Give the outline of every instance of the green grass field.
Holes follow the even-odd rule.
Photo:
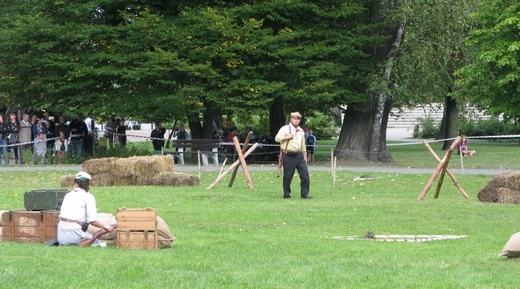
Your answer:
[[[298,177],[293,181],[293,200],[281,199],[281,181],[274,166],[272,171],[251,172],[255,190],[249,190],[240,172],[232,188],[227,188],[228,176],[211,191],[205,188],[216,179],[218,172],[202,172],[200,187],[95,187],[90,190],[97,198],[99,212],[116,214],[117,208],[156,208],[158,213],[169,225],[177,240],[173,248],[157,250],[119,250],[113,244],[105,248],[50,247],[35,243],[0,242],[0,288],[322,288],[517,288],[520,263],[497,256],[511,235],[519,231],[517,205],[480,203],[476,194],[493,176],[457,174],[459,182],[472,199],[466,200],[447,177],[438,199],[433,199],[436,182],[423,201],[416,200],[431,175],[424,174],[371,173],[372,180],[354,181],[361,173],[339,171],[333,188],[330,172],[311,172],[311,192],[313,200],[298,199]],[[23,210],[23,193],[32,189],[59,188],[60,177],[76,171],[0,171],[0,210]],[[464,158],[465,167],[519,169],[517,144],[475,143],[472,147],[478,151],[474,158]],[[337,240],[334,236],[363,236],[369,230],[376,234],[467,235],[467,238],[417,243]],[[418,146],[397,146],[390,148],[399,167],[435,167],[436,163],[424,147]],[[460,158],[455,154],[451,165],[460,165]],[[435,148],[441,156],[440,145]],[[326,148],[320,155],[326,156]]]

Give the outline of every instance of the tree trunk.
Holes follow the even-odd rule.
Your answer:
[[[459,111],[456,100],[448,96],[445,98],[445,102],[443,112],[443,117],[441,123],[440,130],[437,139],[442,139],[455,138],[458,134],[458,121]],[[451,140],[446,140],[443,144],[442,150],[448,149],[451,145],[453,141]]]
[[[191,135],[192,139],[213,139],[213,112],[212,108],[208,103],[204,102],[204,107],[205,107],[202,120],[200,119],[198,115],[188,115],[188,121]]]
[[[388,117],[391,107],[392,102],[385,90],[378,92],[367,90],[367,97],[369,100],[363,103],[359,103],[349,104],[346,111],[340,135],[336,149],[336,156],[341,159],[351,159],[363,162],[394,162],[394,161],[386,146],[386,132]],[[393,36],[393,40],[384,47],[380,48],[374,48],[373,56],[376,62],[380,64],[384,67],[384,72],[379,77],[388,84],[387,91],[391,86],[391,77],[396,55],[395,50],[400,46],[404,33],[404,23],[401,23],[395,30],[390,32]],[[376,11],[373,22],[377,22],[379,18]]]
[[[287,119],[284,113],[284,106],[283,104],[284,102],[282,97],[279,97],[275,98],[270,108],[269,118],[270,120],[270,136],[273,141],[275,137],[281,127],[286,124],[287,120]]]

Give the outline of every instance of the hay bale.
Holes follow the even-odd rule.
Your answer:
[[[91,186],[96,187],[109,186],[113,186],[114,184],[114,178],[112,174],[110,173],[101,173],[99,174],[91,175],[92,179],[90,183]]]
[[[117,179],[121,177],[123,178],[128,177],[152,178],[155,176],[165,172],[173,172],[174,167],[173,160],[172,156],[149,156],[145,157],[130,157],[132,158],[119,159],[114,162],[114,169],[113,171]]]
[[[61,178],[60,183],[62,188],[69,188],[73,187],[74,183],[74,181],[75,175],[66,175]]]
[[[196,176],[189,175],[184,173],[176,173],[172,172],[170,173],[162,173],[161,175],[155,176],[152,180],[152,184],[156,186],[200,186],[200,179]]]
[[[84,171],[92,175],[107,173],[111,173],[113,165],[112,164],[119,158],[113,157],[109,157],[111,158],[105,158],[86,160],[82,165],[83,172]]]
[[[520,203],[520,182],[520,173],[501,173],[488,182],[483,188],[479,191],[478,196],[479,201],[484,202],[516,203]]]
[[[504,187],[500,188],[498,188],[497,193],[497,203],[503,203],[520,204],[520,191]]]
[[[157,224],[158,244],[158,248],[168,248],[173,247],[174,243],[176,239],[172,233],[171,232],[168,225],[167,224],[161,217],[157,216]]]
[[[135,180],[133,177],[129,176],[130,177],[122,177],[114,178],[113,186],[131,186],[135,184]]]

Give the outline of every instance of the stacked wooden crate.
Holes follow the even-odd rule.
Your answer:
[[[116,217],[117,221],[117,227],[116,240],[117,248],[126,249],[158,249],[157,224],[157,217],[156,210],[151,208],[141,209],[134,209],[123,208],[118,209]]]
[[[59,221],[59,211],[24,211],[21,210],[15,211],[4,212],[2,215],[2,239],[5,241],[32,242],[43,242],[51,240],[57,237],[57,225]]]

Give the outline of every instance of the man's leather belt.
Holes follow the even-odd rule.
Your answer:
[[[297,151],[287,151],[286,155],[293,158],[298,156],[303,152]]]
[[[73,223],[80,225],[82,224],[80,222],[76,220],[72,220],[65,218],[60,217],[60,221],[64,222]]]

